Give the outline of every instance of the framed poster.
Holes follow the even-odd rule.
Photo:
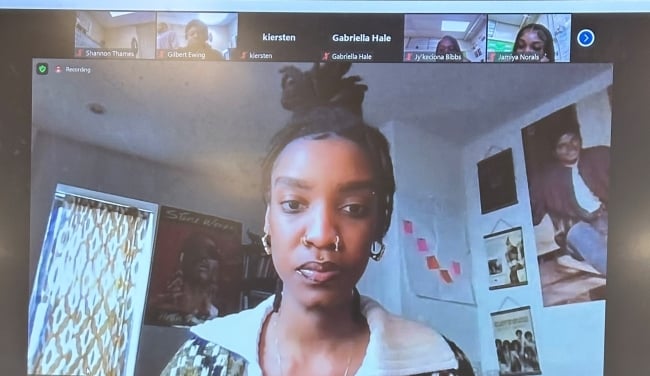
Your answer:
[[[161,207],[155,240],[154,257],[145,316],[145,324],[163,326],[192,326],[209,319],[238,311],[242,269],[241,242],[242,223],[222,218],[170,207]]]
[[[486,250],[489,275],[489,290],[512,287],[527,284],[527,276],[522,231],[522,227],[517,227],[484,236]]]
[[[608,216],[611,130],[611,114],[609,89],[604,89],[589,98],[563,108],[535,122],[521,130],[526,166],[532,223],[544,306],[554,306],[606,299],[608,236]],[[578,107],[585,113],[596,114],[588,121],[578,121]]]
[[[477,163],[481,208],[481,213],[484,214],[518,203],[517,196],[513,162],[512,149],[509,148],[481,161]]]
[[[499,374],[503,376],[508,375],[540,375],[541,371],[536,344],[536,339],[533,327],[530,307],[527,306],[504,311],[491,313],[493,325],[495,341],[495,349],[499,364]]]

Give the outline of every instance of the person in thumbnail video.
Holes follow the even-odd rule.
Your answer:
[[[157,27],[157,42],[156,49],[167,49],[171,50],[176,49],[180,46],[179,45],[177,38],[176,32],[175,32],[169,28],[168,24],[164,22],[160,22]]]
[[[180,267],[178,273],[168,286],[167,291],[154,299],[150,304],[150,316],[153,322],[169,325],[195,325],[209,319],[217,317],[219,312],[213,301],[218,285],[218,278],[220,263],[219,251],[213,239],[201,232],[191,233],[184,241],[181,250]]]
[[[272,261],[280,279],[275,294],[252,309],[210,321],[192,328],[195,337],[183,344],[164,370],[162,375],[211,373],[215,368],[228,375],[447,375],[473,375],[472,366],[457,346],[429,327],[392,315],[373,299],[361,295],[356,287],[369,262],[381,261],[384,250],[383,239],[389,228],[396,185],[388,141],[380,131],[363,121],[362,102],[368,86],[360,84],[358,76],[344,77],[350,68],[350,63],[315,63],[311,70],[303,71],[293,66],[282,69],[282,106],[293,113],[291,119],[272,139],[262,166],[262,196],[266,205],[263,244]]]
[[[531,204],[534,225],[539,224],[547,213],[551,217],[555,231],[555,240],[558,245],[576,259],[587,262],[603,275],[607,273],[606,261],[607,257],[608,220],[609,171],[610,159],[608,146],[582,147],[582,138],[578,132],[568,131],[561,133],[554,143],[554,160],[547,168],[540,178],[531,185]]]
[[[436,46],[436,55],[441,55],[441,56],[449,54],[456,54],[461,56],[462,60],[458,61],[465,62],[470,62],[463,54],[461,50],[460,45],[456,38],[451,36],[447,35],[441,38]]]
[[[519,62],[529,61],[532,62],[555,62],[555,51],[553,37],[549,30],[544,25],[534,23],[526,25],[520,29],[515,39],[512,54],[522,56],[534,56],[536,59],[528,60],[519,59]]]
[[[187,43],[186,47],[180,48],[178,52],[187,52],[195,54],[204,54],[204,60],[223,60],[223,55],[218,51],[212,48],[209,43],[209,33],[208,26],[203,22],[197,19],[189,21],[185,28],[185,36]]]

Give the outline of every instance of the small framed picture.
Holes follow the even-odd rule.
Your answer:
[[[526,306],[509,310],[491,313],[492,318],[495,342],[495,348],[499,366],[499,375],[503,376],[520,375],[540,375],[541,371],[536,344],[536,339],[533,327],[530,307]]]
[[[477,163],[481,208],[481,213],[484,214],[518,203],[517,196],[513,162],[512,149],[507,149]]]
[[[527,276],[522,231],[522,227],[517,227],[484,236],[489,274],[489,290],[512,287],[527,284]]]

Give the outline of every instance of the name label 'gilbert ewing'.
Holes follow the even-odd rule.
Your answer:
[[[380,43],[389,43],[392,39],[391,35],[385,34],[370,34],[372,35],[364,34],[342,34],[332,34],[332,41],[337,42],[365,43],[371,42]]]
[[[262,33],[262,40],[264,41],[268,41],[289,42],[295,42],[296,40],[296,35],[290,34],[280,34],[266,33]]]

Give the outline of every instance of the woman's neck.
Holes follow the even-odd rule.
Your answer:
[[[183,285],[183,289],[184,293],[194,296],[203,296],[209,294],[210,290],[210,285],[207,283],[201,283],[186,281]]]
[[[265,322],[260,347],[260,363],[266,374],[283,376],[308,374],[313,375],[353,375],[360,366],[365,356],[370,334],[366,321],[354,319],[352,298],[338,306],[310,308],[291,298],[289,294],[284,294],[278,312],[269,316]]]
[[[340,345],[342,341],[352,341],[368,331],[366,320],[355,320],[354,311],[358,308],[352,306],[352,299],[339,305],[328,307],[306,307],[285,294],[276,318],[279,333],[282,333],[283,341],[288,345],[299,347],[327,347]]]

